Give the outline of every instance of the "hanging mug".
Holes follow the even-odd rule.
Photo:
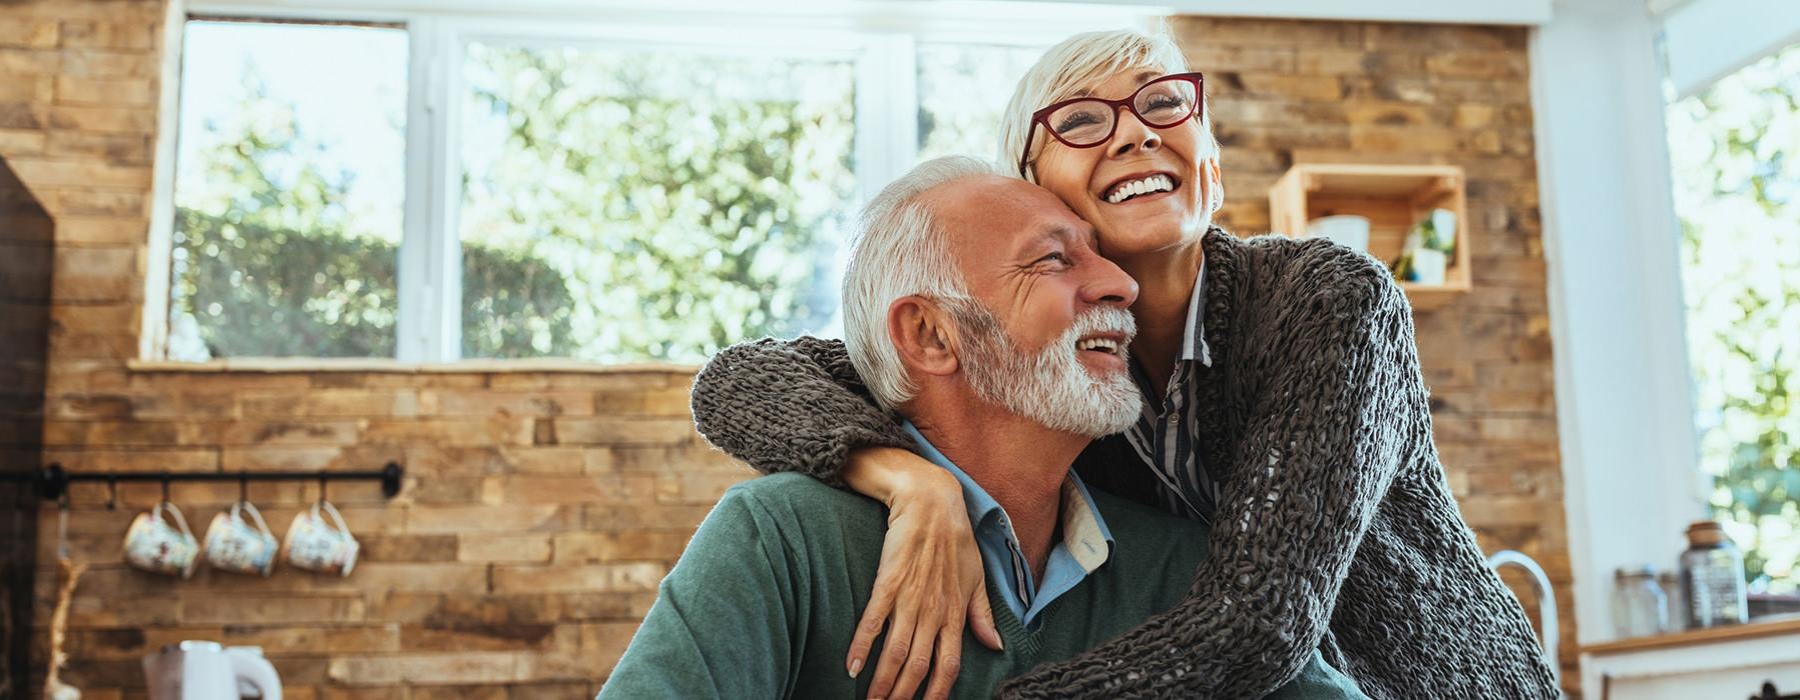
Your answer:
[[[278,543],[254,505],[247,501],[238,501],[228,511],[217,514],[210,524],[205,541],[205,555],[210,565],[222,570],[248,574],[259,574],[267,578],[272,572]]]
[[[322,499],[315,502],[311,509],[297,514],[285,536],[286,559],[293,566],[306,570],[348,576],[355,566],[360,548],[359,544],[349,531],[337,509],[328,501]]]
[[[127,563],[137,568],[150,572],[187,578],[191,577],[200,552],[200,547],[180,511],[172,502],[161,501],[148,512],[138,514],[127,532],[124,543],[124,558]]]

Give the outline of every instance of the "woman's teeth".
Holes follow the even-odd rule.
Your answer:
[[[1144,178],[1124,183],[1114,188],[1106,197],[1106,201],[1110,204],[1116,204],[1141,195],[1153,193],[1170,191],[1174,189],[1172,179],[1166,175],[1153,175]]]

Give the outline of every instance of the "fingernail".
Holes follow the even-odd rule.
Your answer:
[[[852,661],[849,667],[849,678],[855,678],[863,667],[864,663],[862,659],[859,658]]]

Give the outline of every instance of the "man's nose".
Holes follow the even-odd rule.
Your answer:
[[[1108,146],[1108,153],[1113,156],[1125,155],[1135,150],[1151,150],[1160,146],[1160,136],[1157,131],[1144,124],[1133,111],[1126,107],[1122,106],[1116,108],[1115,117],[1117,121],[1112,139]]]
[[[1103,305],[1125,308],[1134,303],[1139,293],[1139,286],[1133,278],[1110,260],[1094,255],[1095,263],[1086,266],[1092,276],[1082,284],[1083,301],[1089,304],[1098,306]]]

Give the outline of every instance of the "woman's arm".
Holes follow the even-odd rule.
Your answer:
[[[764,473],[796,471],[884,502],[889,510],[889,525],[872,597],[857,626],[845,667],[851,677],[861,674],[875,639],[886,629],[888,636],[869,687],[874,696],[911,696],[923,684],[928,698],[945,698],[957,674],[965,621],[982,643],[997,650],[1001,644],[985,588],[985,577],[959,486],[947,472],[909,451],[916,445],[894,416],[876,406],[849,360],[842,341],[803,337],[788,341],[766,339],[732,346],[718,353],[695,378],[691,401],[697,430],[715,446]]]
[[[892,415],[875,405],[849,360],[842,341],[803,337],[787,341],[766,339],[731,346],[717,353],[695,377],[690,403],[697,429],[713,445],[764,473],[796,471],[844,488],[843,470],[849,453],[856,448],[885,446],[912,449],[914,444]]]
[[[1072,660],[1043,667],[1002,687],[1002,697],[1262,697],[1292,679],[1319,645],[1356,550],[1394,475],[1414,457],[1415,446],[1429,440],[1427,395],[1419,372],[1410,308],[1399,288],[1377,270],[1353,272],[1350,285],[1318,291],[1279,323],[1283,337],[1244,343],[1246,347],[1279,348],[1284,354],[1259,397],[1252,398],[1244,434],[1225,485],[1211,540],[1211,557],[1199,567],[1189,598],[1121,637]]]
[[[981,642],[993,650],[1003,649],[985,586],[985,574],[960,486],[953,475],[912,453],[894,448],[863,448],[853,452],[844,476],[853,490],[880,499],[888,509],[888,525],[873,593],[859,620],[846,659],[846,669],[853,678],[863,671],[876,638],[886,629],[888,633],[869,686],[869,698],[912,697],[923,684],[926,700],[946,699],[960,669],[960,652],[965,623]]]

